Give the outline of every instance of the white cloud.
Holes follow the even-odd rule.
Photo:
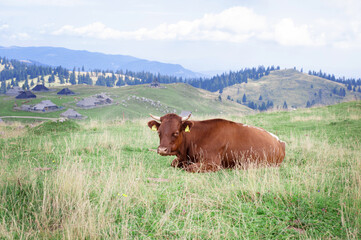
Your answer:
[[[25,32],[16,32],[12,31],[12,30],[8,24],[3,24],[1,25],[0,26],[0,34],[1,32],[0,38],[4,39],[17,40],[27,40],[31,38],[29,34]]]
[[[10,37],[10,39],[17,40],[27,40],[31,38],[29,34],[24,32],[19,32],[21,33],[16,33],[12,34],[8,37]]]
[[[361,23],[360,21],[344,19],[318,19],[314,21],[313,28],[314,32],[318,32],[319,36],[321,34],[326,45],[332,46],[337,48],[348,49],[354,48],[355,49],[361,49]]]
[[[284,46],[318,46],[325,45],[324,35],[319,33],[316,34],[312,32],[309,25],[305,24],[300,25],[296,26],[292,19],[288,18],[280,20],[274,27],[272,35],[273,40]]]
[[[4,24],[0,25],[0,31],[3,30],[10,28],[9,27],[9,25],[7,24]]]
[[[357,48],[361,48],[361,23],[358,21],[353,21],[348,24],[342,32],[342,34],[338,41],[335,41],[333,45],[337,47],[346,49]]]
[[[142,28],[132,31],[122,31],[111,28],[100,22],[92,23],[88,25],[78,27],[70,25],[66,25],[51,33],[55,35],[64,35],[95,38],[104,40],[113,39],[141,40],[194,41],[212,41],[242,43],[253,39],[257,39],[263,41],[271,41],[283,46],[331,46],[344,48],[361,46],[361,24],[357,21],[350,22],[346,20],[339,21],[326,19],[319,19],[312,21],[307,24],[303,23],[296,23],[292,18],[278,18],[272,20],[268,19],[264,16],[257,14],[251,9],[244,7],[233,7],[218,13],[214,13],[206,14],[201,18],[190,21],[180,21],[172,24],[166,23],[161,24],[153,28]]]
[[[206,14],[202,18],[191,21],[181,21],[171,24],[164,23],[152,29],[143,28],[133,31],[121,31],[110,28],[99,22],[94,23],[81,27],[77,27],[69,25],[64,26],[52,33],[56,35],[68,35],[92,37],[102,39],[125,39],[148,40],[191,40],[195,41],[199,40],[220,41],[241,42],[246,40],[255,35],[257,31],[263,30],[267,26],[265,17],[256,14],[250,9],[243,7],[234,7],[217,14]]]
[[[66,25],[57,30],[51,33],[57,35],[71,35],[76,36],[89,37],[101,39],[117,39],[122,37],[122,33],[121,32],[105,26],[104,24],[99,22],[97,22],[81,27],[75,27],[70,25]]]

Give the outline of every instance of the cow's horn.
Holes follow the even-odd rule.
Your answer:
[[[184,117],[182,117],[182,122],[187,121],[191,116],[191,112],[188,116]]]
[[[158,121],[161,121],[160,118],[161,117],[155,116],[154,117],[151,113],[150,116],[154,119]]]

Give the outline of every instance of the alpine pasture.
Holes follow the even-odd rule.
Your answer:
[[[192,174],[169,166],[174,157],[162,157],[149,150],[157,147],[159,142],[157,134],[149,130],[146,123],[150,118],[138,117],[127,119],[111,118],[95,117],[96,110],[85,121],[38,122],[7,120],[0,124],[0,156],[1,160],[0,177],[0,238],[9,239],[166,239],[303,239],[360,239],[361,232],[361,101],[344,103],[325,107],[245,115],[233,113],[215,115],[231,120],[263,128],[277,135],[286,142],[286,157],[280,168],[251,168],[247,170],[221,170],[214,173]],[[194,113],[191,119],[203,119],[216,116]]]

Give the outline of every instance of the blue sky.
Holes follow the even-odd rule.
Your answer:
[[[184,0],[180,1],[158,0],[122,0],[118,1],[74,0],[0,0],[0,46],[53,46],[104,53],[129,55],[146,59],[179,64],[194,71],[225,71],[261,65],[279,65],[283,68],[293,67],[316,70],[322,70],[340,76],[361,78],[361,0],[305,0],[301,1],[283,0],[256,0],[252,1],[240,0]]]

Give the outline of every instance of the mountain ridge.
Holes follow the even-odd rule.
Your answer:
[[[74,50],[61,47],[22,47],[16,46],[6,47],[0,46],[0,56],[18,60],[26,60],[38,62],[38,63],[53,66],[61,66],[70,70],[75,67],[80,68],[84,67],[87,70],[93,69],[110,70],[115,71],[120,70],[125,71],[127,70],[137,72],[150,72],[154,74],[158,74],[167,75],[185,78],[195,78],[204,76],[203,74],[194,72],[185,68],[179,64],[164,63],[157,61],[152,61],[127,55],[113,54],[106,54],[98,52],[92,52],[85,50]]]

